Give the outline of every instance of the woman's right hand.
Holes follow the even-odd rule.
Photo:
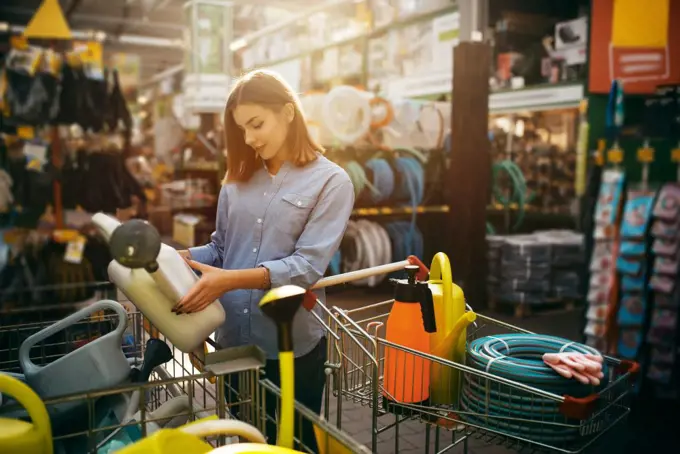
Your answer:
[[[179,250],[177,251],[182,258],[189,260],[191,260],[191,254],[189,250]]]

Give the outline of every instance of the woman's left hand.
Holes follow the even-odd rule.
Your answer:
[[[178,303],[172,310],[179,314],[199,312],[205,308],[228,291],[232,290],[229,280],[227,271],[222,269],[202,264],[192,260],[186,259],[187,263],[194,269],[202,273],[200,279]]]

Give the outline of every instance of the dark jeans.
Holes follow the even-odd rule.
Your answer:
[[[311,352],[305,355],[295,359],[295,400],[316,414],[321,414],[322,401],[325,384],[325,377],[324,366],[327,356],[327,340],[324,336]],[[301,441],[305,448],[300,447],[296,441],[296,450],[318,452],[313,424],[296,412],[295,419],[295,438]],[[277,439],[276,408],[280,399],[267,390],[266,395],[266,406],[267,420],[265,434],[270,444],[275,444]],[[264,370],[265,378],[280,387],[280,372],[278,360],[267,360]],[[227,402],[233,403],[239,401],[237,393],[239,388],[237,377],[227,377],[226,386],[226,392]],[[234,408],[231,412],[238,418],[238,408]]]

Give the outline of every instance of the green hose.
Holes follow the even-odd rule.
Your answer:
[[[378,192],[370,182],[367,177],[365,170],[362,165],[357,162],[358,161],[348,161],[342,164],[342,166],[348,174],[354,186],[355,197],[358,197],[367,186],[372,192]]]
[[[522,224],[525,214],[525,206],[530,200],[525,178],[520,168],[513,161],[505,160],[493,164],[492,169],[493,188],[492,189],[494,197],[499,203],[508,208],[513,204],[517,204],[518,208],[518,215],[513,227],[514,231]],[[503,172],[507,174],[510,182],[510,190],[509,195],[505,192],[508,188],[500,186],[499,175]]]

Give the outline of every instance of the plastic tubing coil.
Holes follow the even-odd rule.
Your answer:
[[[367,134],[370,130],[372,115],[370,101],[370,95],[353,87],[343,85],[332,88],[325,97],[322,107],[322,114],[323,122],[336,139],[344,144],[348,145],[354,143]],[[347,126],[355,128],[349,131],[345,129]],[[339,101],[341,106],[334,105]]]
[[[568,421],[560,411],[560,402],[531,392],[522,390],[472,374],[465,373],[460,401],[461,418],[471,423],[511,435],[550,445],[571,443],[580,437],[578,421]],[[585,397],[598,392],[607,385],[607,365],[603,364],[604,378],[599,386],[584,385],[574,379],[565,379],[542,361],[542,354],[549,353],[571,352],[600,355],[598,351],[588,346],[557,337],[537,334],[505,334],[483,337],[470,342],[467,347],[466,364],[475,369],[561,396]]]
[[[373,172],[372,183],[374,190],[370,192],[369,196],[371,201],[376,204],[382,203],[388,200],[392,195],[395,189],[395,176],[389,164],[385,159],[377,158],[366,160],[365,167]]]
[[[525,204],[529,201],[527,197],[528,191],[525,178],[519,166],[510,160],[506,160],[496,163],[492,166],[493,186],[493,193],[495,198],[502,204],[506,206],[516,203],[518,207],[518,215],[513,228],[516,229],[521,225],[524,219],[525,209]],[[510,181],[510,190],[509,195],[504,194],[504,189],[499,186],[499,175],[506,172]]]

